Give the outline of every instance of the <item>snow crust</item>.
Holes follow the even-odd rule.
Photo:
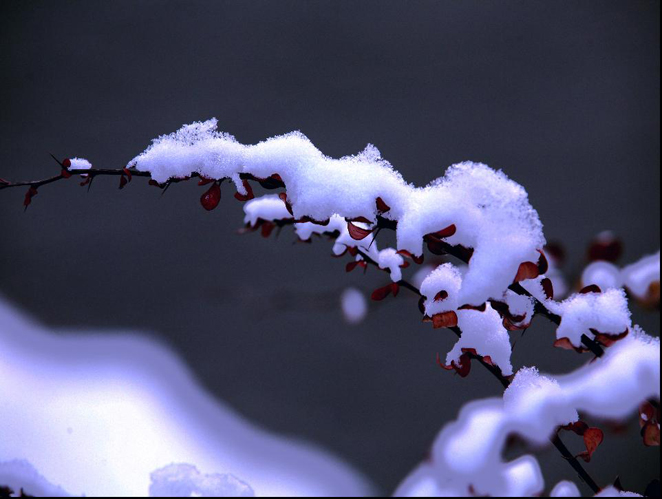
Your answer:
[[[538,260],[538,252],[545,244],[539,216],[529,203],[526,191],[501,172],[478,163],[466,162],[451,166],[444,176],[420,189],[406,182],[381,155],[376,147],[369,145],[358,154],[337,159],[326,157],[300,131],[274,137],[254,145],[242,145],[230,135],[216,131],[217,119],[183,126],[178,132],[156,138],[149,148],[129,162],[128,166],[150,173],[153,179],[162,184],[171,178],[186,177],[194,173],[213,179],[231,178],[240,187],[239,176],[245,173],[264,179],[274,174],[280,175],[287,188],[288,200],[297,219],[307,216],[315,220],[324,221],[336,215],[347,220],[362,217],[374,222],[378,214],[377,198],[381,199],[390,209],[382,214],[385,218],[397,221],[397,250],[407,250],[419,256],[423,249],[423,235],[440,231],[454,223],[458,232],[446,239],[449,244],[460,244],[475,249],[459,298],[464,303],[479,305],[491,297],[499,298],[516,274],[521,262]],[[393,281],[398,281],[398,271],[390,267]]]
[[[565,480],[556,484],[556,485],[552,490],[549,497],[581,497],[580,492],[576,484],[570,481]]]

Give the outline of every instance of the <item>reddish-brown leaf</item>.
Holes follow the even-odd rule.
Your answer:
[[[453,236],[456,232],[457,231],[457,227],[453,224],[452,224],[447,227],[437,232],[430,234],[440,239]]]
[[[580,294],[599,293],[603,292],[602,291],[600,287],[594,284],[589,285],[583,288],[579,291]]]
[[[346,264],[346,272],[351,272],[358,266],[366,267],[366,263],[364,261],[353,261]]]
[[[547,259],[546,256],[543,251],[539,250],[537,251],[541,254],[540,255],[538,262],[538,269],[539,275],[542,275],[547,273],[549,269],[549,264]]]
[[[385,203],[381,197],[376,198],[376,206],[378,211],[382,213],[386,212],[390,210],[390,206],[389,206]]]
[[[458,318],[456,312],[452,311],[435,314],[432,319],[434,329],[455,327],[458,323]]]
[[[71,162],[69,158],[65,158],[62,162],[62,167],[66,169],[70,168],[71,166]]]
[[[400,288],[398,283],[393,282],[391,283],[390,284],[391,288],[391,292],[395,298],[398,295],[399,291]]]
[[[447,291],[443,290],[441,290],[435,295],[434,300],[435,301],[441,301],[445,300],[449,296]]]
[[[541,285],[543,289],[545,295],[548,300],[552,300],[554,297],[554,291],[552,282],[549,278],[545,278],[541,281]]]
[[[220,185],[215,181],[212,186],[201,196],[200,201],[205,210],[210,211],[214,210],[219,204],[221,199],[221,190]]]
[[[539,276],[538,265],[532,262],[524,262],[520,264],[514,280],[515,283],[520,282],[525,280],[534,279]]]
[[[406,250],[400,250],[396,252],[401,255],[411,259],[417,264],[422,264],[424,260],[424,256],[423,254],[417,257],[410,252]]]
[[[127,184],[128,182],[126,177],[124,176],[126,175],[122,175],[120,178],[120,182],[119,187],[120,190],[124,188]]]
[[[603,431],[598,428],[587,428],[583,435],[584,443],[586,447],[586,451],[580,453],[575,457],[582,458],[586,462],[590,462],[593,455],[596,450],[603,441],[604,439],[604,435]]]
[[[584,353],[588,351],[588,349],[581,347],[575,347],[568,338],[559,338],[554,343],[554,347],[561,348],[567,350],[573,350],[578,353]]]
[[[629,333],[629,329],[627,329],[623,332],[618,334],[614,334],[602,333],[594,329],[590,329],[595,336],[595,340],[601,344],[606,347],[610,347],[617,342],[625,338]]]
[[[623,245],[620,239],[609,233],[603,233],[591,242],[588,251],[588,257],[589,261],[604,260],[602,261],[616,262],[621,256],[623,252]]]
[[[129,183],[132,179],[132,174],[130,170],[129,169],[125,167],[123,170],[124,174],[127,176]]]
[[[160,188],[163,188],[163,186],[156,181],[152,179],[151,178],[148,182],[148,185]],[[203,185],[205,184],[201,184],[199,185]]]
[[[32,202],[32,198],[38,194],[38,192],[36,188],[32,186],[31,185],[26,193],[24,200],[24,206],[26,210],[31,203]]]
[[[243,180],[242,182],[243,186],[247,193],[246,195],[241,194],[238,192],[235,193],[234,196],[237,200],[244,202],[252,199],[255,197],[253,192],[252,187],[248,182],[247,180]]]
[[[367,218],[363,216],[358,216],[360,217],[353,218],[351,221],[353,222],[369,224],[372,224],[373,222]]]
[[[69,179],[72,175],[66,168],[63,168],[61,171],[61,176],[65,179]]]
[[[360,240],[364,239],[369,236],[372,232],[372,230],[364,229],[355,225],[350,221],[348,223],[348,230],[351,237],[355,240]]]
[[[371,295],[371,299],[375,301],[380,301],[387,297],[388,295],[392,293],[393,288],[392,288],[391,284],[389,284],[385,286],[377,289],[373,291]]]
[[[652,447],[660,446],[660,430],[659,423],[653,419],[647,421],[642,429],[642,435],[645,446]]]
[[[261,226],[261,233],[262,237],[267,238],[269,237],[276,226],[274,223],[270,222],[263,222]]]
[[[278,196],[285,204],[286,208],[290,215],[294,216],[292,207],[290,203],[289,203],[287,199],[287,195],[285,192],[281,192]]]

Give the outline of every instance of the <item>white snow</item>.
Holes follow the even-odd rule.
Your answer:
[[[275,194],[266,195],[247,201],[244,206],[244,210],[245,214],[244,223],[255,226],[260,219],[265,221],[288,220],[294,217],[289,213],[283,200]]]
[[[558,483],[552,490],[549,497],[581,497],[580,491],[577,486],[572,481],[565,480]]]
[[[660,282],[660,251],[656,254],[647,256],[635,263],[627,266],[622,271],[622,276],[624,284],[633,295],[640,299],[646,299],[651,285]]]
[[[599,493],[594,496],[597,497],[644,497],[639,494],[632,492],[624,491],[620,491],[613,486],[610,486],[605,488]]]
[[[637,298],[641,300],[647,300],[651,286],[656,282],[659,286],[660,278],[660,251],[657,254],[644,257],[638,261],[621,269],[612,263],[604,261],[598,261],[590,263],[584,270],[582,276],[582,285],[587,286],[593,284],[597,285],[603,290],[614,288],[619,288],[624,286]]]
[[[7,486],[13,490],[18,497],[21,490],[29,496],[36,497],[69,497],[70,495],[60,487],[54,485],[49,482],[42,476],[38,472],[30,463],[24,460],[15,460],[6,462],[0,462],[0,486]]]
[[[195,466],[187,464],[172,464],[151,473],[151,484],[149,490],[150,497],[254,497],[255,493],[249,485],[230,474],[216,474],[202,475]]]
[[[528,463],[525,471],[514,473],[513,467],[519,460],[508,463],[502,460],[503,447],[509,435],[515,434],[537,445],[543,444],[557,427],[578,420],[578,411],[590,416],[612,420],[623,420],[635,412],[641,403],[651,398],[660,399],[660,339],[653,339],[635,327],[631,335],[608,349],[603,357],[579,369],[570,375],[554,377],[540,375],[535,368],[520,369],[502,399],[494,398],[471,402],[463,407],[457,420],[446,425],[434,443],[430,462],[420,465],[399,487],[395,495],[406,496],[419,494],[422,490],[431,492],[458,491],[464,496],[471,487],[477,495],[503,496],[518,495],[524,491],[529,495],[542,493],[544,482],[534,457],[528,456],[519,457]]]
[[[591,332],[591,328],[601,333],[615,335],[621,334],[631,327],[630,313],[624,291],[620,289],[609,289],[601,293],[575,294],[559,304],[552,302],[547,302],[548,308],[562,317],[561,323],[557,331],[557,338],[568,338],[574,346],[578,347],[582,345],[581,336],[585,333],[590,339],[596,336]]]
[[[346,288],[341,295],[341,306],[345,320],[350,324],[357,324],[363,321],[367,314],[368,308],[366,298],[362,292],[355,288]]]
[[[450,166],[445,175],[421,189],[407,183],[380,154],[377,148],[371,145],[357,155],[334,159],[325,156],[299,131],[272,138],[254,145],[241,145],[232,136],[216,131],[217,120],[211,120],[184,126],[177,132],[157,138],[148,149],[129,162],[129,166],[149,172],[155,181],[162,183],[173,177],[186,177],[194,173],[213,179],[231,178],[240,186],[239,175],[244,172],[263,179],[278,173],[287,187],[288,200],[297,219],[306,216],[322,222],[336,215],[348,220],[363,217],[374,222],[378,213],[377,198],[391,208],[382,215],[397,222],[397,250],[407,250],[416,255],[422,254],[424,236],[455,225],[458,232],[445,240],[452,244],[461,244],[475,249],[459,299],[463,303],[480,305],[492,297],[498,299],[515,276],[521,262],[538,260],[538,251],[545,243],[538,215],[529,203],[526,191],[503,174],[481,164],[468,162]],[[393,281],[397,281],[399,272],[389,264]]]
[[[450,365],[452,361],[458,362],[462,353],[462,349],[475,349],[477,354],[490,357],[493,363],[499,367],[504,375],[509,376],[513,371],[510,359],[512,351],[508,333],[503,326],[501,318],[489,303],[484,312],[472,310],[458,310],[458,327],[462,330],[462,336],[447,355],[446,364]]]
[[[371,490],[366,481],[348,466],[311,445],[273,435],[245,421],[230,408],[210,396],[171,352],[152,340],[141,336],[117,333],[53,334],[16,311],[0,298],[0,461],[27,460],[49,482],[61,487],[71,495],[106,496],[145,496],[149,490],[151,473],[173,463],[189,463],[205,474],[231,474],[248,484],[259,496],[368,495]],[[22,480],[10,482],[14,487],[35,485],[35,478],[28,473]]]
[[[431,317],[439,313],[457,310],[463,303],[461,302],[460,291],[462,287],[462,275],[459,269],[451,263],[446,263],[439,266],[426,276],[420,287],[420,292],[426,299],[424,303],[426,315]]]

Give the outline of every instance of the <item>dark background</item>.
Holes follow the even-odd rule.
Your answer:
[[[449,1],[387,2],[302,1],[168,2],[16,2],[0,2],[1,41],[0,62],[0,178],[36,179],[59,172],[49,155],[86,157],[99,167],[120,167],[149,144],[152,137],[176,130],[181,124],[216,116],[222,129],[246,144],[299,128],[326,154],[336,157],[357,152],[372,141],[407,179],[421,185],[441,175],[449,164],[467,159],[486,162],[525,186],[544,223],[548,240],[563,240],[570,254],[569,273],[582,268],[587,241],[600,230],[612,229],[626,241],[625,264],[659,249],[660,115],[659,1],[536,2]],[[345,275],[344,261],[330,258],[330,244],[294,245],[292,233],[285,230],[278,240],[236,235],[243,213],[228,186],[220,208],[208,214],[199,206],[200,189],[194,183],[173,186],[162,199],[140,179],[119,193],[115,179],[101,178],[87,195],[73,180],[42,188],[27,213],[22,213],[23,189],[0,193],[0,291],[50,325],[87,328],[121,327],[147,331],[172,345],[193,368],[205,386],[244,415],[270,429],[321,444],[344,457],[388,493],[423,458],[436,433],[471,398],[500,395],[500,385],[479,368],[464,381],[436,367],[435,354],[447,352],[455,341],[451,334],[421,324],[415,300],[404,296],[372,306],[368,320],[352,328],[343,322],[338,303],[339,292],[352,283],[368,291],[385,283],[383,275]],[[643,448],[633,427],[625,438],[610,435],[587,469],[605,486],[620,474],[625,487],[641,492],[650,479],[659,476],[659,450]],[[514,366],[535,365],[548,372],[566,372],[587,359],[552,347],[553,329],[540,319],[516,345]],[[574,474],[552,449],[540,453],[548,485]],[[634,309],[635,317],[651,334],[659,334],[659,314]],[[573,447],[580,448],[577,437],[564,437]]]

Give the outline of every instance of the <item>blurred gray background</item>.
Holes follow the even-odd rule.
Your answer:
[[[158,135],[176,130],[181,124],[217,116],[221,128],[246,144],[299,128],[325,153],[335,157],[358,152],[372,141],[409,181],[422,185],[442,175],[449,164],[467,159],[489,163],[525,186],[545,225],[547,238],[567,245],[569,274],[582,269],[587,241],[599,231],[610,228],[626,241],[625,264],[657,250],[660,244],[660,5],[658,1],[522,2],[465,1],[367,2],[328,1],[34,2],[3,0],[0,4],[0,109],[0,178],[36,179],[59,172],[49,155],[87,157],[98,167],[121,167]],[[74,179],[41,189],[27,213],[23,213],[23,189],[0,192],[0,292],[51,326],[85,328],[131,328],[159,337],[181,354],[207,388],[250,419],[274,431],[318,443],[357,466],[387,494],[423,458],[436,433],[471,398],[500,395],[500,385],[477,367],[465,381],[436,367],[435,355],[450,350],[455,337],[421,323],[415,300],[405,295],[371,306],[369,317],[358,327],[343,323],[338,294],[351,284],[368,292],[385,283],[384,274],[344,274],[345,260],[330,258],[330,243],[294,244],[293,234],[285,229],[278,239],[238,234],[243,210],[226,185],[220,208],[208,214],[199,205],[200,188],[193,183],[173,186],[163,198],[140,178],[120,193],[115,179],[99,178],[88,195]],[[603,486],[620,476],[625,487],[639,492],[659,473],[659,449],[644,449],[633,426],[624,437],[610,434],[587,468]],[[535,365],[548,372],[565,372],[588,359],[552,347],[553,329],[541,318],[516,345],[514,366]],[[573,473],[552,448],[539,452],[549,486]],[[634,308],[635,320],[657,336],[659,315]],[[563,436],[576,451],[581,447],[578,436]]]

